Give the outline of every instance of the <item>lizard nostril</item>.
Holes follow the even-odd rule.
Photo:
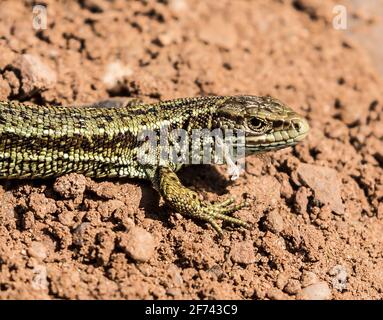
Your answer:
[[[294,129],[299,132],[301,128],[301,124],[297,122],[294,122],[293,125]]]

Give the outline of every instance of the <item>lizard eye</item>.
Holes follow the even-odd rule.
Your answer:
[[[258,132],[262,132],[267,126],[267,124],[262,120],[258,118],[254,117],[250,119],[248,124],[249,124],[250,129]]]

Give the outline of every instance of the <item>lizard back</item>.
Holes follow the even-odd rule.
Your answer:
[[[185,98],[145,105],[141,104],[117,108],[98,106],[79,106],[75,107],[30,105],[14,101],[8,101],[0,102],[0,178],[47,178],[73,172],[81,173],[87,176],[96,177],[120,177],[145,178],[145,173],[137,161],[138,134],[141,130],[148,129],[156,131],[165,124],[173,128],[178,128],[182,127],[188,129],[191,125],[190,118],[200,119],[199,114],[205,114],[210,102],[216,102],[219,97]],[[194,126],[207,126],[206,120],[202,119],[202,123],[193,122]]]

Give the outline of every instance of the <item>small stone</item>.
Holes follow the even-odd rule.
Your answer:
[[[304,270],[301,276],[301,284],[303,288],[319,282],[318,276],[314,273],[310,271],[308,271]]]
[[[74,212],[72,211],[66,210],[64,211],[58,215],[58,218],[61,223],[66,226],[72,226],[74,222],[73,220],[74,216]]]
[[[87,181],[86,177],[80,174],[73,173],[57,178],[53,187],[54,191],[58,193],[62,197],[66,199],[74,199],[82,197],[86,189]]]
[[[267,291],[266,296],[271,300],[286,300],[288,296],[283,293],[283,292],[276,288],[271,288]]]
[[[254,297],[258,300],[264,300],[266,297],[267,292],[263,288],[255,287],[253,290]]]
[[[127,234],[123,234],[120,239],[120,246],[131,258],[137,262],[145,262],[149,260],[153,255],[155,250],[156,244],[154,239],[152,235],[144,229],[140,227],[132,227]]]
[[[105,201],[99,204],[97,208],[97,210],[101,215],[104,219],[107,219],[108,218],[114,213],[118,210],[127,211],[125,206],[123,202],[119,200],[115,199],[107,201]]]
[[[4,79],[5,79],[9,86],[11,93],[11,95],[19,95],[20,91],[21,84],[19,78],[16,76],[15,72],[8,70],[6,70],[3,74]]]
[[[28,255],[30,256],[38,259],[43,260],[47,257],[47,250],[43,243],[35,241],[33,241],[30,246],[27,250]]]
[[[34,227],[35,223],[35,218],[33,212],[29,211],[28,211],[23,215],[22,220],[22,226],[24,230],[32,229]]]
[[[324,205],[321,209],[320,207],[320,211],[318,217],[318,218],[324,221],[329,220],[331,218],[331,214],[332,210],[331,209],[328,205]]]
[[[167,295],[174,297],[181,297],[182,293],[182,291],[178,288],[169,288],[166,292]]]
[[[32,193],[30,196],[29,201],[29,205],[31,209],[32,212],[34,212],[36,217],[40,219],[42,219],[47,215],[52,214],[56,212],[57,208],[55,201],[55,200],[48,198],[43,194],[37,193]]]
[[[183,279],[180,273],[180,269],[174,264],[170,264],[167,271],[168,271],[168,275],[171,280],[172,281],[171,286],[182,286],[183,284]]]
[[[267,203],[270,207],[276,206],[279,201],[281,196],[280,191],[281,186],[279,182],[276,178],[272,176],[266,175],[267,176],[262,176],[257,179],[255,192],[256,192],[255,196],[259,202],[263,202]]]
[[[342,184],[337,175],[337,171],[331,168],[308,164],[301,163],[297,169],[298,176],[302,183],[313,190],[315,199],[324,205],[329,205],[334,213],[340,215],[344,215],[344,207],[341,196],[341,192]]]
[[[327,300],[331,299],[332,296],[331,291],[327,283],[325,282],[319,282],[314,284],[313,284],[306,287],[300,291],[297,295],[297,299],[300,300]]]
[[[31,96],[35,92],[44,90],[53,87],[57,80],[57,76],[55,71],[54,71],[48,66],[37,56],[29,54],[23,54],[17,58],[13,64],[13,67],[20,71],[22,95],[27,96]]]
[[[208,271],[214,274],[217,278],[219,280],[223,279],[225,276],[225,272],[221,266],[217,264],[215,265],[213,265]]]
[[[241,264],[250,264],[255,262],[255,256],[253,242],[251,241],[242,241],[240,242],[234,242],[232,245],[230,253],[230,258],[231,256],[232,261]]]
[[[85,236],[87,232],[87,229],[92,225],[88,222],[84,222],[77,226],[77,227],[73,232],[72,240],[74,245],[78,245],[79,246],[83,245]]]
[[[283,290],[285,292],[289,294],[290,295],[294,295],[298,293],[301,289],[301,285],[299,281],[295,279],[290,279],[287,283]]]
[[[284,230],[284,222],[282,217],[277,210],[272,210],[266,214],[264,225],[265,228],[270,231],[277,234]]]
[[[119,189],[119,187],[114,184],[110,182],[103,182],[96,184],[97,183],[90,185],[90,190],[96,193],[100,198],[107,199],[111,199],[115,198],[118,193]]]

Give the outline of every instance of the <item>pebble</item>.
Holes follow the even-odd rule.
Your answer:
[[[327,300],[331,299],[332,294],[330,289],[327,283],[325,282],[319,282],[314,284],[313,284],[306,287],[300,291],[297,295],[297,299],[300,300]]]
[[[32,229],[34,227],[35,223],[35,219],[34,215],[32,211],[27,211],[22,217],[22,226],[24,230]]]
[[[34,92],[44,90],[52,87],[57,81],[57,76],[55,71],[48,66],[37,56],[29,54],[23,54],[17,58],[13,64],[14,67],[19,70],[21,79],[21,85],[22,93],[26,96],[31,96]]]
[[[305,270],[302,274],[301,277],[301,283],[302,287],[306,287],[319,282],[318,276],[313,272]]]
[[[74,222],[73,220],[75,215],[73,211],[65,210],[58,215],[58,219],[63,225],[68,226],[72,226]]]
[[[267,291],[266,296],[267,298],[271,300],[285,300],[289,297],[277,288],[271,288]]]
[[[341,192],[342,184],[340,180],[337,175],[337,171],[331,168],[319,166],[308,164],[302,164],[298,165],[297,172],[299,178],[303,184],[307,186],[313,190],[315,199],[324,205],[327,204],[329,205],[333,212],[339,215],[343,215],[345,211],[341,196]]]
[[[181,289],[177,288],[169,288],[168,290],[167,288],[166,294],[173,297],[180,297],[182,296],[182,292]]]
[[[289,294],[290,295],[294,295],[298,293],[301,289],[301,285],[299,281],[295,279],[290,279],[287,283],[283,290],[285,292]]]
[[[170,264],[167,270],[168,272],[169,277],[172,281],[172,286],[182,286],[184,282],[180,272],[180,269],[174,264]]]
[[[221,266],[217,264],[215,265],[213,265],[208,271],[214,274],[217,278],[219,280],[223,279],[225,276],[225,272],[222,267],[223,266]]]
[[[91,184],[90,186],[90,190],[96,193],[100,198],[107,199],[114,199],[118,193],[120,188],[113,183],[109,182],[102,182],[100,183],[96,184]]]
[[[56,192],[62,197],[66,199],[75,199],[83,196],[86,189],[87,181],[86,177],[80,174],[73,173],[57,178],[53,187],[55,192]]]
[[[230,258],[231,256],[232,261],[241,264],[246,264],[244,265],[250,264],[255,262],[255,256],[253,242],[251,241],[242,241],[240,242],[234,242],[232,245],[230,253]]]
[[[277,234],[283,231],[284,227],[284,222],[282,217],[277,210],[272,210],[266,214],[264,225],[265,228],[270,231],[276,234]]]
[[[47,256],[47,250],[43,243],[35,241],[33,241],[30,246],[27,250],[28,255],[31,257],[38,258],[36,259],[44,260]]]
[[[98,205],[97,210],[101,215],[104,219],[107,218],[109,218],[112,214],[118,210],[127,211],[125,210],[124,209],[124,204],[122,201],[115,199],[111,200],[102,202]]]
[[[87,232],[87,228],[88,228],[92,225],[88,222],[84,222],[77,226],[73,232],[72,239],[74,245],[78,245],[79,246],[83,245],[85,236]]]
[[[331,213],[332,213],[331,209],[328,205],[324,205],[321,209],[320,207],[320,211],[318,217],[318,218],[324,221],[329,220],[331,217]]]
[[[260,177],[256,183],[256,198],[257,198],[259,202],[265,202],[271,207],[275,207],[280,200],[281,196],[280,190],[281,186],[279,182],[276,178],[272,176],[267,175],[265,176]]]
[[[57,208],[57,207],[54,199],[48,198],[43,194],[37,193],[32,193],[30,196],[29,201],[29,205],[31,209],[34,213],[36,217],[42,219],[47,215],[52,214],[56,212]]]
[[[120,246],[131,258],[137,262],[145,262],[149,260],[153,255],[155,251],[156,244],[154,239],[152,235],[144,229],[140,227],[132,227],[128,233],[122,235],[120,239]]]

